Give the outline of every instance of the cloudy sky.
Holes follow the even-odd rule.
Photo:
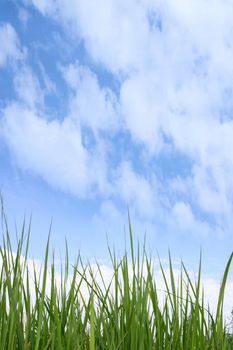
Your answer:
[[[210,279],[219,276],[233,248],[233,5],[231,0],[117,0],[84,1],[80,0],[1,0],[0,9],[0,188],[4,198],[6,212],[11,226],[20,225],[24,216],[32,216],[32,232],[31,243],[32,255],[42,257],[50,223],[52,219],[52,246],[62,252],[66,236],[72,255],[79,250],[86,256],[107,259],[106,235],[117,250],[122,250],[127,232],[127,212],[129,208],[135,239],[143,239],[146,231],[149,251],[153,254],[158,250],[160,256],[166,257],[169,246],[175,259],[183,258],[190,268],[196,268],[202,246],[205,270]]]

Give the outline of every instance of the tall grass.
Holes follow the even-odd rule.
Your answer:
[[[96,263],[95,268],[89,263],[84,263],[80,255],[74,265],[70,266],[67,244],[65,262],[61,264],[60,276],[58,280],[54,254],[50,262],[49,255],[49,239],[48,239],[42,269],[38,271],[37,265],[29,266],[28,253],[30,230],[30,225],[27,231],[24,223],[14,254],[12,248],[9,231],[5,220],[3,240],[0,250],[0,349],[14,350],[19,349],[57,349],[83,350],[105,349],[112,350],[121,349],[144,350],[156,349],[187,350],[214,349],[218,350],[233,349],[233,338],[227,331],[223,317],[223,306],[224,292],[228,273],[233,256],[229,258],[224,272],[215,314],[213,314],[205,304],[204,295],[201,284],[201,259],[200,259],[198,275],[195,281],[191,279],[186,268],[182,262],[179,281],[175,276],[171,258],[169,254],[169,273],[167,274],[161,262],[159,268],[163,277],[165,287],[163,303],[161,302],[154,272],[155,268],[152,258],[146,254],[145,245],[134,247],[131,225],[129,220],[130,254],[125,253],[119,260],[110,248],[109,253],[113,271],[112,280],[107,283],[100,265]]]

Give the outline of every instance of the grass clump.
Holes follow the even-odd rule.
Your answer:
[[[29,264],[28,253],[30,226],[27,232],[24,223],[21,236],[18,240],[16,250],[13,254],[8,228],[5,220],[5,231],[0,249],[0,349],[21,350],[27,349],[40,350],[51,349],[84,350],[106,349],[110,350],[137,349],[144,350],[157,349],[198,350],[202,349],[221,350],[233,349],[233,338],[227,331],[223,316],[223,303],[226,281],[233,255],[229,258],[224,272],[215,315],[205,305],[203,290],[201,286],[201,258],[196,281],[192,281],[186,268],[182,262],[179,281],[175,276],[170,254],[168,274],[160,261],[159,267],[165,287],[163,302],[161,302],[155,276],[155,268],[152,258],[146,254],[145,245],[140,249],[138,244],[136,254],[131,227],[129,220],[129,231],[131,252],[118,260],[114,251],[109,250],[113,273],[110,283],[106,280],[100,265],[96,263],[95,268],[89,263],[84,264],[79,254],[75,264],[70,267],[67,244],[66,245],[66,259],[58,275],[54,258],[49,259],[49,238],[47,243],[43,265],[39,271],[36,263]]]

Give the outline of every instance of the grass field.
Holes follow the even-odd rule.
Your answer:
[[[223,317],[223,306],[224,292],[228,273],[233,255],[231,255],[224,271],[216,311],[212,314],[205,302],[201,283],[201,258],[197,279],[193,282],[182,263],[179,280],[175,278],[171,258],[169,254],[169,274],[166,273],[160,262],[159,268],[163,277],[165,288],[163,302],[159,300],[156,280],[154,276],[154,268],[153,259],[146,254],[145,247],[134,246],[130,220],[129,225],[130,254],[125,253],[119,260],[110,248],[109,253],[114,274],[111,282],[107,283],[101,270],[101,266],[97,264],[95,270],[91,264],[83,263],[81,256],[78,256],[76,263],[70,266],[67,245],[65,262],[61,263],[61,267],[58,280],[54,256],[50,258],[48,239],[42,268],[39,272],[36,263],[29,266],[28,253],[30,230],[23,225],[21,236],[18,240],[17,248],[13,251],[6,222],[4,219],[3,238],[0,250],[0,349],[33,349],[37,350],[48,349],[92,350],[97,349],[129,349],[133,350],[168,349],[174,350],[185,349],[189,350],[214,349],[218,350],[233,349],[233,338],[226,328]]]

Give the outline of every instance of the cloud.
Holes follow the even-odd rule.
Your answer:
[[[80,128],[79,139],[83,137],[86,128],[90,128],[94,135],[95,146],[102,155],[103,163],[106,167],[107,145],[114,145],[114,133],[120,129],[130,133],[133,147],[138,148],[147,155],[146,161],[156,163],[158,156],[163,157],[169,148],[176,154],[181,154],[188,158],[191,165],[187,175],[179,178],[180,188],[167,187],[168,182],[166,178],[160,179],[160,187],[166,199],[166,211],[172,210],[175,196],[183,196],[186,203],[188,195],[190,211],[194,204],[202,214],[213,215],[215,224],[222,227],[233,228],[232,215],[233,186],[231,181],[233,173],[232,142],[233,91],[232,86],[233,72],[232,67],[233,47],[232,43],[233,23],[233,5],[227,0],[202,1],[193,0],[187,5],[184,0],[172,1],[124,1],[102,0],[98,3],[92,2],[53,0],[47,1],[25,0],[26,5],[32,5],[44,15],[55,19],[59,25],[65,28],[67,35],[80,40],[84,46],[89,60],[97,67],[95,72],[88,67],[78,63],[75,57],[71,65],[62,67],[61,71],[70,89],[69,114],[67,122],[72,122]],[[129,169],[124,169],[118,180],[119,195],[126,200],[135,201],[135,205],[145,216],[145,207],[150,217],[154,206],[152,197],[157,193],[152,177],[156,178],[157,172],[149,179],[142,178],[134,171],[132,175]],[[98,67],[112,75],[119,85],[119,96],[115,95],[110,87],[102,86],[98,78]],[[106,131],[108,133],[107,142],[100,134]],[[129,189],[124,188],[122,177],[128,185]],[[141,199],[145,200],[145,206],[139,204]],[[111,183],[109,193],[113,193]],[[175,174],[172,183],[177,180]],[[115,167],[120,170],[120,163]],[[131,163],[135,160],[132,156]]]
[[[26,8],[20,7],[18,11],[18,17],[19,19],[25,27],[26,27],[29,20],[31,16],[30,17],[30,13],[25,9]]]
[[[38,64],[40,71],[44,86],[44,89],[46,94],[56,94],[57,90],[55,82],[51,79],[47,73],[45,68],[43,64],[40,62],[38,62]]]
[[[55,12],[56,5],[56,1],[52,0],[47,1],[45,0],[23,0],[24,4],[27,5],[31,4],[35,6],[42,14],[51,13],[53,11]]]
[[[31,69],[28,66],[24,65],[19,68],[16,72],[14,78],[14,85],[16,92],[18,96],[18,99],[29,107],[33,108],[37,105],[42,105],[43,107],[44,101],[44,93],[37,78],[33,73]]]
[[[170,229],[174,231],[178,229],[179,234],[180,233],[187,234],[195,236],[195,235],[202,236],[206,236],[212,233],[213,235],[213,229],[208,222],[203,220],[199,219],[194,214],[190,205],[181,201],[177,201],[172,208],[171,213],[170,212],[171,217],[167,220],[170,225]],[[216,234],[219,232],[215,232]]]
[[[83,66],[77,63],[64,67],[59,67],[68,85],[72,90],[69,107],[70,113],[70,117],[75,120],[77,120],[83,125],[91,128],[95,134],[100,130],[111,130],[117,128],[119,121],[119,117],[117,113],[117,100],[115,95],[109,88],[101,87],[95,74],[87,67]]]
[[[89,69],[77,63],[72,65],[59,67],[70,90],[68,115],[62,120],[53,119],[51,115],[47,116],[44,101],[45,95],[51,91],[46,87],[42,89],[41,84],[30,67],[25,64],[21,65],[19,69],[15,71],[14,84],[17,95],[17,102],[11,102],[1,110],[2,118],[0,126],[2,138],[8,147],[14,159],[18,166],[41,177],[52,186],[81,198],[89,198],[89,196],[101,195],[105,199],[120,199],[127,202],[129,206],[144,218],[153,217],[155,206],[151,184],[143,176],[136,173],[129,163],[125,162],[109,169],[107,165],[107,160],[110,155],[107,144],[111,144],[111,139],[107,135],[102,136],[101,131],[115,132],[119,127],[120,120],[117,114],[116,97],[110,90],[99,85],[96,75]],[[90,128],[94,135],[93,143],[89,144],[88,135],[85,128]]]
[[[133,65],[143,61],[145,50],[141,49],[142,44],[146,50],[148,31],[148,25],[144,11],[143,4],[139,2],[128,1],[127,3],[123,1],[116,2],[112,1],[101,0],[98,4],[93,2],[84,4],[82,1],[71,1],[68,3],[64,1],[48,1],[42,5],[40,1],[34,0],[30,2],[44,14],[57,16],[55,18],[61,18],[66,27],[69,22],[69,31],[72,28],[74,34],[82,37],[85,41],[85,45],[93,58],[97,62],[101,62],[114,72],[127,71]],[[136,30],[137,36],[134,35]],[[137,31],[138,27],[141,31]]]
[[[39,176],[54,187],[82,198],[86,198],[100,194],[107,196],[111,188],[107,178],[106,155],[104,144],[98,134],[98,129],[105,129],[108,123],[110,128],[115,124],[114,98],[107,89],[103,89],[99,86],[96,76],[88,69],[77,64],[61,68],[70,90],[69,114],[59,121],[46,111],[45,96],[54,91],[55,86],[46,73],[43,65],[39,64],[43,86],[29,65],[23,63],[15,70],[14,85],[17,98],[1,110],[0,135],[10,150],[12,155],[18,166]],[[95,134],[94,144],[89,147],[89,136],[86,132],[86,127],[91,128]],[[75,81],[71,82],[70,75]],[[96,123],[92,120],[94,116]],[[91,95],[88,97],[91,90]]]
[[[194,222],[194,219],[192,211],[189,205],[182,202],[176,202],[173,208],[173,213],[175,216],[178,222],[179,226],[184,228],[185,229],[189,228],[187,227],[192,227]]]
[[[141,216],[145,218],[152,218],[156,215],[155,190],[152,186],[150,182],[145,177],[138,174],[133,170],[131,164],[128,162],[123,162],[119,167],[118,171],[118,175],[116,175],[115,184],[115,188],[117,192],[121,197],[129,206],[132,210],[136,210],[137,215]]]
[[[31,171],[45,179],[51,185],[76,195],[82,198],[89,195],[90,188],[96,185],[98,188],[98,182],[100,177],[104,171],[103,167],[98,168],[98,158],[92,159],[91,156],[83,146],[79,127],[70,120],[64,120],[62,123],[55,120],[49,122],[44,116],[36,114],[36,111],[18,103],[12,103],[2,110],[1,133],[2,137],[8,146],[15,160],[23,169]]]
[[[20,43],[17,34],[11,24],[7,23],[0,23],[0,42],[5,44],[0,46],[0,68],[4,67],[8,62],[15,60],[19,60],[23,59],[24,56],[24,52],[20,45]]]

